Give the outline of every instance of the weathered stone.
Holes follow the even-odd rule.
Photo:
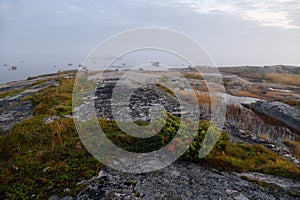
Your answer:
[[[44,122],[45,124],[49,124],[54,122],[54,120],[59,120],[62,118],[59,116],[49,116],[51,117],[46,117],[44,118]]]
[[[32,114],[33,106],[30,101],[26,101],[14,106],[10,107],[1,113],[0,118],[0,132],[3,134],[7,134],[10,129],[17,123],[25,119],[33,117],[32,116]]]
[[[282,179],[280,184],[285,186],[283,188],[275,193],[269,189],[257,186],[240,178],[240,174],[227,173],[209,169],[195,164],[187,163],[182,161],[178,161],[163,169],[154,172],[138,174],[124,173],[106,167],[101,171],[102,176],[95,177],[91,179],[85,189],[78,194],[77,199],[158,199],[254,199],[295,199],[288,191],[291,187],[295,192],[300,190],[299,184],[296,186],[294,181],[287,179]],[[180,176],[173,176],[179,172]],[[269,180],[273,178],[268,175]],[[278,179],[274,178],[274,182]],[[285,184],[281,184],[283,180]]]
[[[284,123],[288,126],[300,132],[300,109],[295,107],[290,106],[286,104],[276,101],[260,101],[250,104],[251,109],[255,111],[256,112],[261,113]]]
[[[225,76],[224,75],[223,80],[227,89],[233,89],[246,90],[250,88],[251,87],[251,83],[250,82],[235,75],[230,75],[232,76]]]
[[[0,99],[0,131],[3,135],[7,134],[12,127],[19,122],[25,119],[30,118],[32,117],[33,107],[32,103],[29,101],[22,102],[22,99],[27,96],[33,95],[37,93],[41,90],[51,86],[58,86],[59,82],[55,80],[50,80],[37,85],[33,86],[28,89],[24,91],[7,97],[2,99]],[[21,87],[21,84],[16,86]],[[26,83],[24,87],[28,85]]]

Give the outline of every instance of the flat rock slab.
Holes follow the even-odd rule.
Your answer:
[[[32,101],[26,101],[22,102],[22,99],[27,96],[33,95],[37,93],[43,89],[47,88],[51,86],[58,86],[59,82],[55,80],[50,80],[37,85],[33,86],[22,92],[0,99],[0,134],[2,134],[6,135],[13,126],[19,122],[25,119],[31,118],[33,113],[33,106],[31,102]]]
[[[77,199],[295,199],[295,197],[291,195],[285,190],[272,191],[266,188],[251,183],[240,178],[238,174],[228,173],[206,168],[198,165],[180,161],[178,161],[163,169],[149,173],[138,174],[124,173],[107,168],[105,168],[100,172],[98,176],[86,181],[82,181],[80,184],[86,185],[86,189],[83,190],[78,194]]]
[[[257,102],[250,104],[251,109],[259,113],[261,113],[268,116],[278,120],[284,123],[288,126],[300,132],[300,109],[288,105],[277,101],[257,101]]]

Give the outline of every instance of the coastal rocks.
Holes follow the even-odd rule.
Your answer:
[[[58,86],[59,84],[59,82],[55,80],[50,80],[45,82],[31,87],[22,92],[12,95],[2,99],[0,99],[0,106],[1,110],[4,110],[9,107],[21,101],[24,97],[36,94],[38,92],[41,90],[51,86]]]
[[[271,150],[276,153],[282,156],[295,163],[296,164],[300,164],[300,160],[296,158],[286,146],[280,142],[275,143],[269,140],[267,140],[260,138],[256,135],[250,132],[239,129],[236,127],[227,122],[225,125],[223,130],[226,132],[230,132],[229,137],[230,135],[230,141],[235,143],[244,144],[260,144]]]
[[[238,174],[228,173],[206,168],[198,165],[181,161],[177,161],[167,167],[157,171],[149,173],[135,174],[119,172],[106,167],[100,172],[98,176],[86,181],[79,182],[79,185],[84,185],[87,187],[77,195],[77,199],[279,199],[292,199],[296,198],[288,193],[288,189],[292,187],[294,191],[299,191],[299,186],[290,186],[291,181],[282,179],[283,183],[277,187],[285,186],[275,193],[271,190],[254,184],[240,178]]]
[[[2,112],[1,111],[0,118],[0,131],[2,134],[6,134],[15,124],[25,119],[33,117],[32,116],[32,114],[33,106],[30,101],[26,101],[21,103],[16,106],[9,107],[9,108]]]
[[[223,80],[227,89],[231,89],[246,90],[250,88],[251,87],[251,83],[250,82],[235,75],[231,75],[233,76],[225,76],[224,75]]]
[[[19,81],[5,84],[1,85],[0,86],[0,92],[11,91],[24,88],[29,86],[35,82],[36,81],[32,80],[30,81]]]
[[[6,135],[13,126],[19,122],[25,119],[31,118],[32,117],[33,107],[32,103],[29,101],[24,101],[23,103],[22,99],[27,96],[33,95],[46,88],[52,86],[58,86],[59,82],[55,80],[49,80],[31,87],[27,89],[22,92],[6,97],[7,98],[0,99],[0,133],[4,135]],[[18,87],[22,87],[19,84]]]
[[[149,84],[142,87],[135,89],[127,103],[125,100],[127,95],[131,93],[133,85],[124,83],[120,87],[121,92],[117,93],[119,95],[117,98],[113,98],[113,91],[117,83],[118,79],[115,80],[107,79],[99,85],[96,91],[95,98],[95,103],[98,117],[110,119],[115,119],[115,115],[118,115],[117,119],[128,119],[127,114],[134,121],[151,121],[154,117],[159,115],[162,109],[156,109],[160,107],[165,109],[176,116],[180,116],[180,106],[178,101],[175,97],[156,86],[152,84]],[[112,107],[114,107],[115,112],[113,112]]]
[[[250,108],[256,112],[263,114],[280,121],[287,125],[288,126],[298,131],[300,131],[300,109],[296,108],[297,107],[292,107],[286,104],[276,101],[260,101],[250,104]]]
[[[250,108],[249,104],[242,104],[243,106],[236,107],[238,106],[227,105],[226,117],[226,121],[231,127],[235,127],[240,130],[244,130],[245,132],[254,134],[256,137],[260,137],[265,136],[271,141],[275,143],[282,143],[283,140],[295,140],[297,135],[298,134],[291,130],[283,123],[271,123],[271,121],[264,118],[258,113],[254,111]],[[228,129],[229,133],[235,132],[235,130]],[[250,103],[250,105],[254,104],[255,103]],[[270,120],[270,117],[266,118]]]

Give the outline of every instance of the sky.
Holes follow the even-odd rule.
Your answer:
[[[206,51],[217,66],[230,66],[253,65],[259,66],[281,64],[300,66],[300,0],[150,0],[54,0],[50,1],[44,0],[0,0],[0,83],[16,80],[24,79],[29,76],[69,69],[79,65],[94,47],[107,38],[120,32],[135,28],[148,27],[159,27],[172,29],[180,32],[196,40]],[[9,70],[12,66],[18,66],[17,70]],[[67,66],[70,62],[74,66]]]

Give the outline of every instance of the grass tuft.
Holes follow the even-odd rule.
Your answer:
[[[266,79],[275,83],[280,83],[284,84],[300,86],[300,75],[296,74],[290,74],[274,73],[270,73],[265,75]]]

